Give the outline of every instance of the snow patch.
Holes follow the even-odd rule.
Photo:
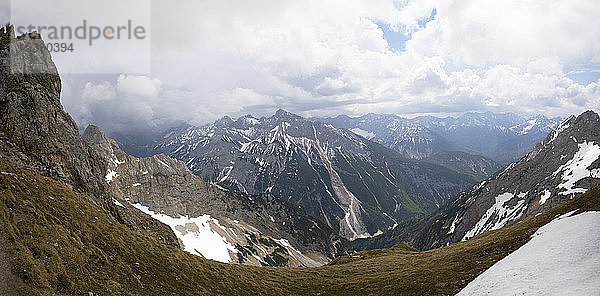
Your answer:
[[[453,220],[453,222],[452,222],[448,232],[447,231],[447,235],[449,235],[453,233],[454,233],[456,225],[458,221],[459,217],[458,213]]]
[[[598,177],[598,173],[599,169],[588,170],[588,167],[600,157],[600,147],[593,142],[589,142],[585,141],[585,142],[578,144],[579,150],[574,154],[573,158],[557,169],[553,174],[555,176],[562,172],[562,178],[563,182],[556,189],[566,189],[558,193],[561,195],[569,195],[577,193],[583,193],[588,190],[584,188],[574,188],[576,182],[587,177]]]
[[[105,177],[106,182],[109,184],[113,179],[114,178],[119,176],[119,174],[115,171],[109,169],[106,176]]]
[[[350,129],[350,131],[367,139],[370,140],[376,136],[377,135],[371,132],[366,131],[359,128],[352,128],[354,129]]]
[[[559,220],[570,216],[578,210],[573,210],[571,211],[566,213],[559,216],[555,219]]]
[[[169,226],[184,245],[184,250],[192,254],[200,255],[206,258],[215,260],[226,263],[230,262],[232,254],[238,253],[234,246],[227,242],[225,238],[218,234],[214,229],[216,227],[224,229],[216,219],[212,218],[208,215],[204,215],[194,218],[187,216],[182,216],[178,218],[174,218],[164,214],[158,214],[152,211],[146,206],[137,203],[132,205],[138,209],[165,224]]]
[[[376,230],[378,231],[374,233],[371,237],[376,237],[384,233],[382,230]]]
[[[543,226],[535,232],[531,240],[517,250],[495,264],[471,282],[461,291],[456,295],[600,295],[600,281],[598,277],[600,271],[600,212],[585,212],[574,216],[558,218]]]
[[[240,149],[239,147],[240,152],[246,153],[247,152],[252,152],[249,150],[257,144],[254,140],[246,143],[242,143]],[[249,146],[252,144],[254,144],[253,146]]]
[[[126,207],[117,200],[113,198],[112,197],[112,202],[116,205],[124,208]]]
[[[219,190],[224,191],[229,191],[229,190],[215,183],[209,183],[212,185],[219,189]]]
[[[516,132],[517,135],[524,135],[528,133],[534,127],[538,124],[538,123],[537,119],[533,119],[528,121],[527,122],[517,126],[513,127],[514,129],[521,128],[521,130],[517,131]]]
[[[155,158],[157,161],[158,162],[162,165],[168,168],[169,168],[169,165],[162,161],[162,159],[161,161],[159,157],[155,157]]]
[[[113,159],[112,160],[116,167],[117,166],[121,164],[124,164],[125,162],[126,161],[121,161],[115,156],[117,155],[112,154]]]
[[[517,219],[521,216],[524,211],[526,205],[524,200],[519,200],[515,206],[511,208],[503,206],[505,203],[511,200],[515,195],[509,192],[498,195],[495,199],[495,204],[491,206],[471,230],[466,233],[462,240],[462,242],[476,235],[486,231],[498,229],[506,225],[509,221]],[[494,216],[496,220],[491,220]]]
[[[249,125],[257,125],[261,122],[257,119],[252,117],[244,117],[244,122]]]
[[[229,177],[232,170],[233,170],[233,166],[229,166],[224,168],[223,168],[220,174],[219,183],[224,182]]]
[[[539,204],[541,205],[545,203],[551,195],[551,192],[549,190],[545,190],[541,196],[540,195],[540,200]]]
[[[571,117],[564,121],[557,127],[552,131],[552,134],[548,144],[552,142],[559,136],[561,132],[568,128],[569,128],[570,124],[568,123],[573,117],[572,115]]]

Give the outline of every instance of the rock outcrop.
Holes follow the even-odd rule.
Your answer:
[[[96,151],[84,142],[80,136],[75,122],[63,109],[60,102],[61,80],[57,69],[52,61],[51,56],[39,34],[34,32],[15,37],[14,28],[8,25],[0,30],[0,156],[14,164],[52,178],[66,185],[77,193],[86,196],[117,220],[136,232],[148,235],[166,244],[179,246],[177,239],[170,228],[132,207],[128,208],[115,207],[111,199],[120,198],[112,194],[104,179],[108,164]]]

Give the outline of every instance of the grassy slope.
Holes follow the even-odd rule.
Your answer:
[[[0,161],[0,194],[0,229],[11,248],[3,251],[11,257],[12,270],[27,286],[26,294],[83,294],[90,291],[99,295],[247,295],[258,294],[289,295],[344,295],[451,294],[458,291],[484,270],[526,242],[534,231],[557,215],[575,209],[600,210],[600,189],[598,188],[547,213],[512,226],[486,233],[466,242],[426,252],[418,252],[403,244],[390,249],[366,251],[351,257],[339,258],[327,266],[316,268],[273,268],[223,264],[191,255],[177,249],[160,244],[151,239],[134,234],[124,226],[114,221],[88,200],[78,196],[62,185],[50,179],[13,167]]]

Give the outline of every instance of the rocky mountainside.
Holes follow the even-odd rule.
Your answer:
[[[170,131],[154,149],[154,153],[162,153],[183,161],[192,172],[203,179],[229,189],[253,194],[267,192],[301,205],[311,215],[321,219],[332,228],[348,239],[371,236],[394,227],[397,223],[411,217],[426,215],[434,211],[449,198],[474,183],[473,178],[433,164],[406,159],[396,152],[358,136],[351,132],[326,123],[312,122],[280,109],[273,117],[254,118],[248,115],[235,120],[227,117],[203,127],[185,126]]]
[[[84,139],[99,152],[108,163],[108,169],[105,179],[112,189],[128,203],[170,226],[181,240],[185,249],[189,252],[220,261],[275,266],[318,266],[326,263],[336,256],[345,254],[349,251],[347,242],[333,232],[331,228],[307,215],[301,207],[269,194],[258,194],[252,195],[233,192],[203,181],[188,170],[183,162],[161,155],[144,158],[136,158],[126,154],[96,126],[88,126],[83,135]]]
[[[406,158],[421,159],[430,157],[440,152],[460,151],[472,154],[485,156],[503,164],[517,160],[548,134],[559,122],[558,118],[550,119],[540,115],[531,117],[508,113],[498,113],[487,112],[483,113],[467,113],[461,116],[441,118],[430,116],[425,116],[408,119],[393,115],[369,114],[354,118],[342,115],[332,118],[316,118],[311,120],[334,124],[340,127],[346,128],[366,138],[402,153]]]
[[[92,128],[81,138],[74,120],[61,108],[60,97],[61,81],[50,55],[38,34],[33,33],[15,37],[11,26],[0,31],[1,48],[0,105],[0,157],[9,163],[55,179],[96,204],[117,221],[126,225],[135,232],[150,236],[165,244],[181,247],[192,252],[202,253],[186,244],[188,237],[217,240],[223,242],[209,251],[224,261],[281,266],[310,266],[321,265],[348,251],[348,245],[328,227],[308,216],[301,208],[268,194],[254,196],[235,194],[204,183],[186,169],[184,164],[163,156],[146,159],[136,159],[125,154],[97,129]],[[162,219],[160,214],[201,219],[182,224],[185,229],[174,228],[169,219]],[[223,254],[221,246],[230,247]]]
[[[485,231],[497,229],[528,217],[537,215],[568,200],[600,184],[600,120],[598,115],[590,110],[576,117],[570,117],[553,130],[549,135],[530,152],[520,160],[510,165],[501,172],[461,194],[437,215],[430,219],[414,240],[414,244],[420,248],[429,249],[468,239]]]
[[[502,168],[500,164],[488,158],[478,155],[471,154],[460,151],[443,151],[423,159],[425,161],[440,165],[467,175],[469,175],[479,181],[483,180],[492,175]]]
[[[177,238],[167,226],[144,214],[133,207],[116,207],[112,200],[121,198],[112,195],[104,179],[108,164],[90,147],[81,139],[75,122],[62,108],[60,101],[61,82],[58,72],[44,43],[36,32],[15,37],[13,26],[7,26],[0,31],[0,157],[13,164],[52,178],[66,185],[78,193],[88,198],[101,207],[115,219],[135,231],[152,237],[166,244],[178,246]]]

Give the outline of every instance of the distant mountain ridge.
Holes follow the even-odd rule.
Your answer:
[[[433,164],[406,159],[396,152],[358,136],[349,131],[326,123],[313,122],[280,109],[271,117],[255,118],[249,115],[234,119],[226,117],[203,127],[185,126],[171,130],[154,148],[153,153],[162,153],[183,161],[197,175],[206,180],[232,190],[251,193],[268,192],[302,205],[308,213],[321,219],[343,236],[350,239],[375,235],[393,227],[400,221],[412,217],[425,215],[435,210],[449,198],[474,182],[473,178]]]
[[[472,112],[456,117],[443,117],[423,116],[410,119],[394,115],[367,114],[359,117],[351,117],[343,115],[331,118],[314,118],[310,120],[329,123],[348,129],[371,140],[402,153],[406,158],[421,159],[429,157],[440,152],[459,151],[484,156],[502,164],[507,164],[518,159],[540,141],[560,122],[560,118],[547,118],[542,115],[526,116],[510,113],[500,113],[486,112],[480,113]]]
[[[331,118],[311,118],[312,121],[317,121],[332,124],[336,126],[348,129],[353,132],[370,140],[381,144],[399,152],[405,157],[413,159],[422,159],[442,151],[468,151],[466,147],[450,142],[445,138],[422,125],[409,119],[404,118],[394,115],[383,115],[370,113],[359,117],[351,117],[344,115]]]

